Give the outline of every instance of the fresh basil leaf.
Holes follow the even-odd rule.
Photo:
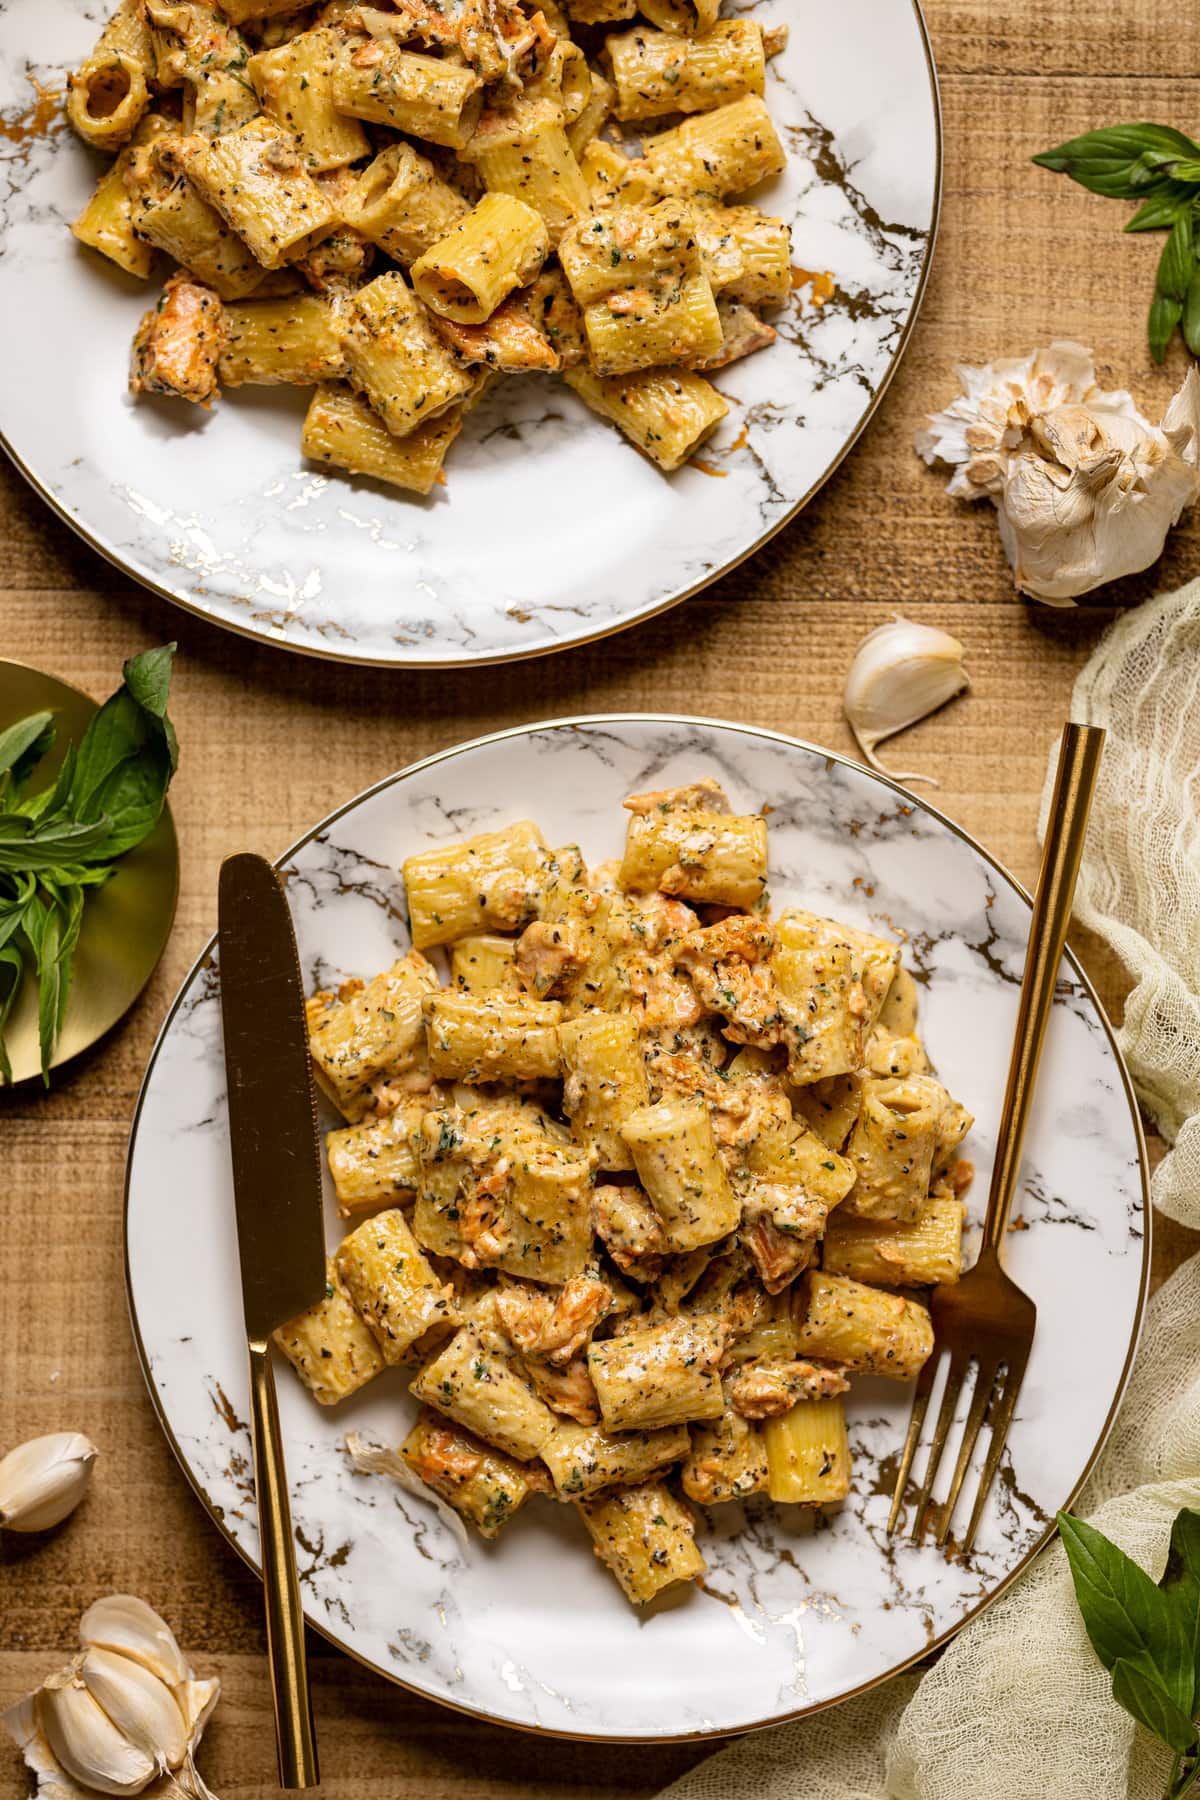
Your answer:
[[[54,816],[62,809],[69,793],[74,774],[76,751],[73,744],[68,747],[55,782],[35,795],[23,798],[17,808],[24,816],[36,820]]]
[[[90,808],[108,828],[100,840],[85,853],[90,858],[107,861],[120,856],[143,841],[153,829],[161,813],[170,774],[170,765],[165,747],[160,744],[146,747],[138,757],[121,763],[95,793]]]
[[[1173,175],[1176,165],[1200,158],[1200,146],[1173,129],[1144,122],[1095,130],[1032,158],[1036,165],[1067,174],[1090,191],[1116,198],[1144,198],[1148,191]]]
[[[121,765],[152,749],[158,762],[164,766],[163,791],[177,763],[177,742],[165,710],[174,645],[130,659],[125,668],[126,680],[93,718],[79,746],[76,772],[70,795],[70,808],[79,819],[96,818],[101,809],[96,799],[101,789],[110,782]]]
[[[1174,1606],[1180,1618],[1186,1657],[1192,1671],[1192,1691],[1185,1708],[1193,1717],[1200,1708],[1200,1512],[1183,1508],[1173,1523],[1167,1564],[1158,1586]]]
[[[1156,279],[1157,292],[1181,303],[1185,302],[1195,268],[1193,228],[1191,213],[1181,213],[1176,219],[1162,251]]]
[[[1180,210],[1191,207],[1197,197],[1190,188],[1178,182],[1165,182],[1161,189],[1143,202],[1136,213],[1127,221],[1123,229],[1129,233],[1170,228]]]
[[[43,1081],[48,1087],[50,1062],[52,1054],[56,1021],[59,1015],[59,989],[61,970],[59,955],[61,934],[59,908],[39,892],[28,904],[25,915],[25,929],[33,954],[38,983],[38,1019]]]
[[[19,949],[12,942],[0,946],[0,1079],[5,1084],[12,1084],[12,1069],[5,1042],[5,1028],[24,975],[24,963]]]
[[[1191,1707],[1195,1671],[1188,1660],[1181,1612],[1138,1565],[1094,1527],[1060,1511],[1058,1523],[1071,1570],[1076,1595],[1087,1634],[1102,1664],[1111,1671],[1119,1661],[1135,1665],[1146,1674],[1154,1676],[1173,1705],[1181,1711]]]
[[[1186,1712],[1179,1708],[1154,1676],[1146,1673],[1139,1664],[1119,1658],[1113,1668],[1113,1695],[1123,1709],[1155,1737],[1179,1755],[1185,1754],[1197,1744],[1197,1728]]]
[[[18,789],[54,743],[55,733],[53,715],[48,711],[42,711],[17,722],[0,733],[0,776],[7,776],[12,786]]]
[[[173,643],[128,659],[123,670],[125,683],[138,705],[162,723],[171,758],[172,773],[177,766],[178,758],[177,740],[167,712],[173,660],[177,645]]]
[[[1184,306],[1182,302],[1156,292],[1150,307],[1148,321],[1148,340],[1153,361],[1158,365],[1164,361],[1172,335],[1183,318]]]
[[[0,814],[0,872],[13,874],[46,872],[61,866],[64,861],[92,856],[111,833],[109,820],[101,819],[84,825],[70,820],[51,820],[41,825],[20,815]]]
[[[1194,184],[1200,184],[1200,160],[1176,162],[1173,169],[1174,178],[1181,183]]]
[[[1185,341],[1190,352],[1195,356],[1200,357],[1200,266],[1193,271],[1183,309],[1181,325]]]

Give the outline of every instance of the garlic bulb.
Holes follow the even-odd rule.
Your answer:
[[[875,747],[884,740],[927,716],[970,685],[962,665],[963,645],[944,630],[899,618],[874,630],[863,639],[851,664],[844,690],[844,712],[867,764],[899,781],[921,780],[937,786],[933,778],[913,772],[893,773],[875,756]]]
[[[35,1438],[15,1448],[0,1460],[0,1526],[19,1532],[39,1532],[59,1524],[75,1509],[87,1490],[97,1450],[85,1436],[71,1431]]]
[[[1200,376],[1193,367],[1156,428],[1123,390],[1103,391],[1097,384],[1092,352],[1076,344],[1057,341],[1022,358],[957,369],[964,394],[917,433],[915,447],[926,463],[942,462],[955,469],[946,491],[964,499],[992,498],[1017,589],[1050,604],[1063,605],[1101,585],[1149,567],[1160,557],[1168,531],[1200,493]]]
[[[188,1796],[193,1800],[215,1800],[194,1767],[193,1754],[219,1695],[219,1681],[197,1681],[168,1626],[153,1609],[133,1596],[113,1595],[92,1605],[80,1623],[82,1650],[68,1666],[49,1676],[37,1691],[0,1716],[38,1780],[38,1800],[81,1800],[86,1794]]]

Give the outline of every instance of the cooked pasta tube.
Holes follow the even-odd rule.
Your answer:
[[[247,245],[191,184],[179,155],[180,139],[175,132],[163,130],[143,145],[139,132],[129,152],[124,179],[134,229],[140,238],[173,258],[227,302],[245,298],[263,283],[264,270]]]
[[[425,1046],[421,997],[437,985],[436,974],[423,956],[411,952],[366,985],[360,981],[345,982],[337,995],[323,991],[307,1002],[311,1052],[316,1083],[350,1122],[360,1120],[373,1103],[372,1086],[382,1078],[410,1069]]]
[[[418,1183],[418,1164],[412,1136],[428,1108],[424,1101],[414,1101],[401,1105],[382,1120],[331,1131],[325,1136],[327,1158],[337,1197],[340,1214],[347,1215],[413,1195]]]
[[[94,48],[93,55],[99,57],[115,52],[127,56],[140,65],[147,81],[155,74],[155,57],[151,29],[146,17],[142,0],[120,0],[118,5],[105,25]]]
[[[220,376],[224,386],[291,384],[305,386],[338,379],[345,371],[345,357],[339,329],[337,308],[318,295],[298,295],[292,298],[261,300],[226,307],[227,336],[220,363]]]
[[[620,120],[635,121],[673,113],[692,114],[732,102],[750,94],[763,95],[765,75],[762,27],[749,18],[720,20],[701,36],[687,37],[674,30],[651,30],[640,27],[607,37],[605,45],[616,89],[615,111]]]
[[[578,1510],[592,1538],[595,1553],[616,1578],[627,1597],[636,1604],[645,1604],[666,1588],[686,1580],[696,1580],[707,1568],[694,1540],[694,1522],[688,1508],[660,1481],[576,1502]]]
[[[575,124],[589,105],[593,83],[593,76],[583,49],[566,35],[560,35],[548,53],[542,56],[535,72],[524,78],[523,98],[547,99],[560,107],[565,125],[569,128]]]
[[[497,994],[514,997],[524,992],[515,965],[517,939],[491,934],[476,934],[458,940],[450,948],[451,985],[459,991],[478,996]]]
[[[800,1401],[784,1415],[766,1420],[763,1430],[768,1471],[767,1490],[770,1499],[781,1504],[820,1505],[845,1499],[850,1490],[851,1462],[843,1401],[839,1396]]]
[[[532,281],[540,271],[548,250],[548,234],[540,213],[507,193],[489,193],[439,241],[413,263],[410,276],[416,293],[435,312],[461,324],[482,324],[509,294]]]
[[[686,202],[667,200],[651,207],[616,206],[565,231],[559,246],[560,260],[576,301],[581,306],[592,366],[600,376],[699,362],[717,354],[722,343],[722,327],[703,262],[692,210]]]
[[[437,1277],[412,1234],[402,1212],[394,1209],[380,1213],[360,1226],[343,1241],[335,1254],[335,1266],[342,1286],[376,1340],[385,1363],[393,1365],[412,1360],[412,1352],[428,1351],[458,1323],[448,1286]]]
[[[855,1218],[840,1211],[829,1219],[822,1246],[822,1265],[825,1271],[868,1283],[904,1287],[954,1283],[961,1275],[962,1204],[953,1198],[929,1198],[912,1221],[892,1221]]]
[[[412,263],[439,241],[471,210],[466,199],[439,176],[432,163],[403,141],[390,146],[374,158],[339,204],[343,221],[398,262]]]
[[[249,46],[223,9],[175,0],[143,0],[144,13],[149,25],[153,59],[153,80],[159,87],[183,87],[182,108],[184,131],[213,138],[245,124],[259,113],[258,99],[246,75]]]
[[[561,105],[552,100],[536,98],[519,102],[509,109],[488,116],[473,137],[466,153],[489,191],[510,194],[539,212],[547,227],[551,247],[556,247],[565,229],[591,210],[591,195],[569,141]]]
[[[319,1405],[333,1405],[355,1393],[386,1366],[374,1337],[353,1305],[330,1258],[327,1268],[327,1284],[324,1298],[273,1333],[275,1340]]]
[[[302,431],[301,452],[311,460],[422,495],[429,495],[442,476],[446,454],[461,431],[464,406],[448,408],[399,439],[391,434],[370,405],[346,385],[319,386],[310,404]]]
[[[103,151],[116,151],[130,139],[149,105],[150,95],[143,64],[134,56],[115,48],[95,51],[68,79],[67,117],[79,136],[94,148]]]
[[[665,192],[684,193],[715,200],[741,192],[782,171],[787,158],[764,101],[754,94],[709,112],[693,115],[678,126],[645,140],[644,158],[651,176]]]
[[[244,240],[264,268],[275,269],[301,257],[318,238],[337,223],[337,213],[305,168],[294,139],[273,121],[261,116],[210,140],[197,135],[183,140],[179,148],[186,172],[200,194]]]
[[[615,97],[615,89],[611,81],[596,68],[589,70],[590,82],[587,100],[567,128],[568,144],[576,158],[581,159],[586,149],[596,141],[612,113]]]
[[[833,1151],[841,1152],[861,1110],[863,1076],[858,1073],[847,1073],[818,1080],[794,1090],[791,1100],[796,1112],[806,1120],[812,1132]]]
[[[763,817],[678,808],[665,813],[653,811],[635,813],[630,818],[619,879],[623,889],[640,893],[660,890],[688,902],[754,909],[765,891],[767,875],[767,826]]]
[[[744,1499],[767,1488],[768,1472],[766,1447],[762,1429],[758,1424],[742,1417],[727,1404],[720,1418],[706,1423],[694,1423],[689,1427],[690,1445],[681,1470],[681,1485],[688,1498],[706,1506]]]
[[[496,832],[481,833],[448,846],[407,857],[402,865],[413,943],[420,949],[448,942],[490,928],[505,930],[523,926],[534,916],[546,854],[545,840],[536,824],[522,820]]]
[[[715,227],[728,232],[737,249],[741,269],[722,285],[724,297],[757,308],[777,308],[788,304],[792,291],[791,235],[789,226],[783,219],[766,214],[751,206],[711,208]]]
[[[874,1025],[899,967],[899,950],[895,943],[866,931],[798,909],[787,909],[778,918],[775,927],[779,942],[785,949],[806,949],[825,946],[846,946],[850,952],[852,978],[861,990],[861,998],[856,997],[855,1010],[866,1031]]]
[[[281,18],[303,11],[309,0],[222,0],[222,9],[232,22],[239,25],[252,20],[259,21]]]
[[[495,1539],[535,1488],[529,1469],[428,1408],[423,1408],[399,1453],[411,1470],[487,1539]]]
[[[756,1176],[778,1182],[797,1185],[822,1203],[828,1211],[838,1206],[854,1186],[857,1171],[847,1158],[830,1149],[817,1133],[802,1126],[776,1136],[761,1132],[747,1148],[746,1167]]]
[[[444,990],[429,996],[424,1008],[430,1069],[436,1078],[455,1079],[474,1084],[505,1080],[534,1080],[557,1078],[560,1065],[558,1029],[562,1019],[562,1004],[491,995],[483,997]]]
[[[540,1452],[549,1469],[559,1498],[585,1497],[611,1486],[637,1483],[676,1463],[689,1452],[688,1429],[682,1425],[651,1431],[631,1431],[613,1435],[598,1427],[562,1422]]]
[[[633,1113],[648,1105],[649,1093],[637,1022],[633,1015],[588,1012],[560,1026],[559,1041],[564,1079],[563,1103],[576,1142],[592,1154],[599,1169],[615,1172],[634,1168],[634,1157],[620,1130]]]
[[[929,1194],[945,1089],[926,1076],[899,1080],[869,1080],[863,1084],[861,1111],[845,1151],[856,1172],[856,1182],[846,1202],[847,1211],[864,1218],[914,1220]]]
[[[728,1337],[723,1320],[680,1316],[658,1325],[628,1330],[617,1338],[592,1342],[588,1350],[588,1364],[606,1431],[646,1430],[719,1417],[724,1410],[719,1367]]]
[[[661,1220],[671,1248],[680,1253],[717,1241],[737,1227],[741,1211],[719,1154],[709,1109],[701,1098],[667,1099],[628,1114],[619,1129],[630,1151],[639,1176]]]
[[[161,114],[149,113],[143,119],[132,139],[101,178],[87,204],[71,227],[74,236],[82,243],[104,255],[131,274],[142,279],[148,279],[154,266],[154,247],[143,240],[135,229],[133,200],[126,182],[136,158],[158,138],[171,132],[174,123]]]
[[[333,90],[333,76],[336,54],[342,42],[339,32],[329,27],[300,33],[275,48],[263,51],[250,58],[246,70],[265,112],[289,130],[298,141],[306,168],[312,173],[343,167],[368,155],[372,146],[360,122],[335,109]]]
[[[905,1382],[915,1377],[933,1349],[933,1333],[928,1309],[913,1301],[838,1275],[814,1272],[808,1276],[808,1309],[796,1330],[801,1354]]]
[[[422,1369],[409,1387],[412,1394],[500,1450],[524,1463],[538,1456],[559,1426],[553,1413],[520,1378],[506,1358],[490,1349],[474,1329],[462,1326],[442,1352]]]
[[[728,414],[728,404],[710,382],[689,371],[641,371],[621,377],[601,377],[584,365],[564,370],[563,379],[592,410],[619,428],[627,438],[663,471],[670,474],[689,459]]]
[[[639,0],[640,9],[652,24],[665,32],[675,32],[691,36],[711,32],[718,19],[720,0]]]
[[[366,397],[389,431],[400,438],[464,398],[473,390],[473,377],[460,368],[435,333],[420,301],[411,292],[402,273],[396,270],[377,277],[349,299],[343,327],[343,341],[351,384]]]
[[[345,39],[336,51],[333,72],[333,104],[339,113],[381,124],[443,146],[462,151],[472,136],[482,108],[483,89],[481,81],[469,68],[441,59],[408,51],[374,37]]]
[[[799,948],[778,948],[771,957],[771,970],[785,1005],[790,1028],[787,1035],[789,1081],[797,1085],[854,1071],[863,1064],[863,1023],[855,1003],[862,990],[855,981],[851,949],[843,943]]]

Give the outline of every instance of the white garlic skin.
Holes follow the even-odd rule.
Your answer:
[[[859,646],[848,673],[844,691],[844,713],[866,762],[873,768],[900,781],[922,780],[937,785],[933,778],[915,772],[899,773],[888,769],[875,754],[877,744],[929,715],[971,685],[963,665],[964,650],[959,640],[939,628],[898,618],[871,631]]]
[[[75,1508],[87,1492],[97,1451],[94,1445],[81,1433],[65,1432],[38,1437],[16,1447],[0,1460],[0,1527],[19,1532],[40,1532],[61,1523]]]
[[[1101,585],[1148,568],[1160,557],[1168,532],[1200,494],[1200,375],[1193,367],[1156,427],[1143,415],[1127,391],[1100,388],[1091,351],[1077,344],[1058,340],[1025,356],[957,370],[963,394],[917,433],[914,447],[930,466],[939,461],[954,470],[946,491],[968,501],[989,497],[997,511],[1000,534],[1018,589],[1048,604],[1065,605]]]

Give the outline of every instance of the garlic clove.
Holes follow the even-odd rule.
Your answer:
[[[962,664],[964,646],[944,630],[899,618],[868,633],[860,644],[847,675],[844,693],[844,713],[864,758],[871,767],[900,781],[924,780],[935,786],[934,778],[914,772],[902,773],[890,771],[875,754],[877,744],[921,720],[971,685]]]
[[[62,1522],[76,1507],[87,1491],[97,1450],[86,1437],[73,1431],[38,1437],[16,1447],[0,1460],[0,1525],[13,1531],[34,1532],[46,1530]]]
[[[128,1655],[91,1646],[84,1654],[79,1666],[79,1677],[111,1721],[130,1742],[173,1771],[181,1766],[188,1749],[188,1728],[180,1706],[170,1689],[156,1675]]]
[[[197,1745],[220,1697],[221,1685],[219,1679],[214,1678],[207,1680],[188,1680],[178,1685],[173,1691],[184,1718],[193,1748]]]
[[[157,1757],[132,1743],[108,1716],[79,1679],[73,1667],[47,1680],[35,1699],[36,1719],[58,1763],[71,1779],[96,1792],[113,1795],[138,1795],[162,1770]]]
[[[168,1625],[147,1603],[135,1596],[114,1594],[95,1602],[83,1615],[79,1629],[80,1639],[85,1648],[93,1647],[115,1651],[138,1662],[171,1688],[191,1679],[193,1673]]]

